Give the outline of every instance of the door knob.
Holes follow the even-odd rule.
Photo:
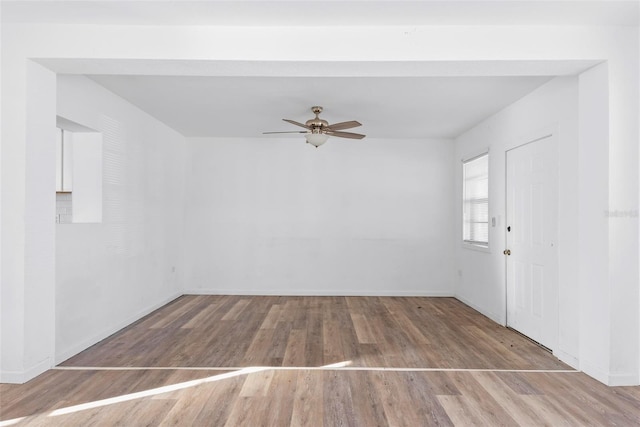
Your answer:
[[[504,255],[510,256],[511,254],[511,253],[510,249],[505,249],[503,252]]]

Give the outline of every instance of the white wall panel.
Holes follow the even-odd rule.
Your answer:
[[[354,141],[332,138],[317,150],[300,139],[269,138],[251,139],[188,139],[190,160],[187,184],[186,291],[200,293],[323,295],[451,295],[453,280],[453,174],[452,168],[453,142],[448,140],[385,140],[369,139]]]
[[[88,211],[80,211],[74,204],[74,214],[82,215],[87,223],[57,224],[56,230],[56,360],[61,361],[102,339],[171,299],[181,294],[181,283],[177,278],[182,270],[183,222],[184,139],[177,133],[85,77],[79,76],[58,76],[58,115],[98,131],[100,133],[76,133],[75,150],[83,143],[85,150],[76,160],[83,159],[82,165],[75,162],[75,171],[83,172],[81,167],[100,170],[100,182],[83,182],[82,177],[91,178],[91,174],[77,172],[73,198],[84,198]],[[99,212],[95,212],[94,198],[99,190],[104,203]],[[99,157],[95,151],[98,147],[101,151]],[[100,165],[86,163],[100,161]],[[98,215],[102,221],[96,223]]]

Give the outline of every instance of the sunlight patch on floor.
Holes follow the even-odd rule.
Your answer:
[[[20,417],[22,418],[17,418],[9,420],[1,421],[0,422],[0,427],[10,426],[18,423],[25,419],[27,417]]]
[[[155,396],[161,394],[198,386],[202,384],[218,381],[243,375],[247,375],[253,373],[263,371],[270,368],[258,367],[248,367],[240,370],[195,380],[180,383],[156,388],[139,392],[118,396],[111,398],[81,404],[59,409],[53,411],[48,415],[52,417],[69,414],[81,411],[110,405],[142,398]]]

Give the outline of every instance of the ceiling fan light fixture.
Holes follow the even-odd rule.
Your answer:
[[[307,142],[311,144],[317,148],[318,147],[322,145],[327,141],[329,137],[327,134],[321,133],[308,133],[304,135],[307,141]]]

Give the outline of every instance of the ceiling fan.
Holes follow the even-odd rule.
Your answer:
[[[361,126],[361,123],[354,121],[349,121],[332,124],[330,124],[325,120],[319,118],[319,114],[324,110],[321,106],[312,106],[311,111],[315,114],[315,118],[308,120],[304,124],[288,119],[282,119],[287,122],[305,128],[305,131],[266,132],[262,134],[295,133],[300,133],[305,134],[306,141],[316,147],[316,148],[325,143],[329,136],[354,139],[362,139],[366,135],[349,132],[343,132],[343,130]]]

